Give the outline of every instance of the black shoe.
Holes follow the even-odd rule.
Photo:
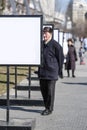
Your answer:
[[[42,111],[41,115],[48,115],[52,113],[53,112],[47,109],[43,111]]]
[[[74,78],[77,76],[73,75],[71,76]]]

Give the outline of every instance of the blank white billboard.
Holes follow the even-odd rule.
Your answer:
[[[59,43],[62,47],[63,45],[63,32],[59,32]]]
[[[64,33],[64,37],[63,46],[63,52],[66,57],[68,50],[68,41],[67,43],[68,37],[68,33]],[[64,59],[64,62],[66,62],[66,59]]]
[[[54,29],[54,33],[53,31],[54,35],[53,33],[54,41],[55,39],[58,43],[59,41],[59,30],[58,29]]]
[[[41,33],[42,17],[40,16],[3,16],[1,17],[0,18],[0,51],[0,65],[40,65],[41,63]]]

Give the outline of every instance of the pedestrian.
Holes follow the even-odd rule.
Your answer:
[[[74,76],[75,68],[75,63],[77,60],[77,55],[75,47],[73,43],[73,40],[71,38],[67,40],[68,44],[68,51],[66,61],[66,68],[68,76],[69,78],[70,76],[70,72],[68,71],[72,70],[72,76],[74,79],[75,75]]]
[[[82,49],[82,45],[79,49],[79,55],[80,61],[80,65],[84,65],[85,64],[84,59],[84,54],[85,52],[83,48]]]
[[[83,45],[83,37],[80,37],[79,40],[82,47]]]
[[[84,37],[83,42],[83,44],[85,52],[87,51],[87,37]]]
[[[42,95],[44,102],[45,109],[46,110],[42,111],[41,115],[48,115],[52,113],[54,106],[55,91],[55,87],[56,81],[57,81],[59,76],[61,77],[61,73],[63,64],[63,58],[64,60],[63,54],[63,50],[61,46],[58,42],[54,40],[52,35],[53,33],[53,29],[50,27],[44,27],[43,30],[43,45],[42,43],[43,47],[43,53],[41,54],[43,54],[42,58],[43,56],[43,61],[42,66],[40,66],[39,70],[40,86]]]

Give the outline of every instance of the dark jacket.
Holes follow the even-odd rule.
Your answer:
[[[59,43],[52,39],[53,40],[51,40],[46,44],[45,45],[43,40],[43,61],[42,65],[39,69],[39,78],[41,79],[56,80],[58,79],[58,75],[60,75],[62,70],[63,62],[64,58],[63,54],[63,50]]]
[[[72,45],[70,46],[68,46],[68,51],[66,64],[66,68],[67,70],[70,69],[74,70],[75,68],[75,63],[77,60],[77,55],[75,47]]]

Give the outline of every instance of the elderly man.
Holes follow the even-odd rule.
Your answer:
[[[44,112],[43,110],[41,114],[42,115],[48,115],[52,113],[54,106],[55,90],[55,84],[57,79],[58,81],[58,74],[61,78],[62,67],[64,58],[63,54],[63,50],[59,43],[54,40],[53,39],[53,35],[52,37],[53,31],[54,30],[50,27],[44,27],[43,32],[43,50],[42,48],[43,52],[43,60],[42,65],[39,69],[40,86],[42,95],[43,97],[45,108]]]

